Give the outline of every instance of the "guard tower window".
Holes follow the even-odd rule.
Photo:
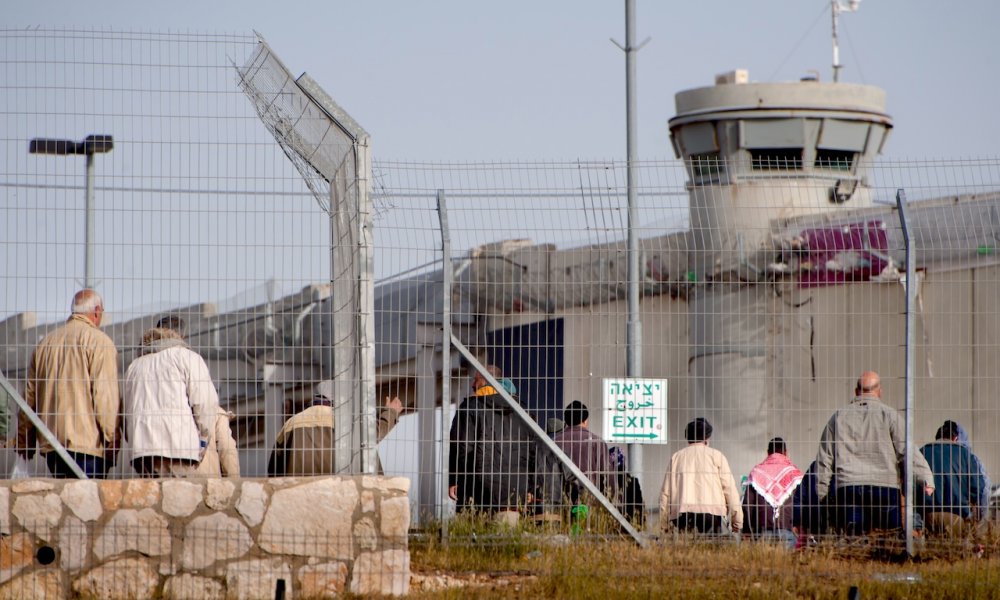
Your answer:
[[[802,148],[751,148],[749,151],[751,155],[751,168],[755,171],[788,170],[801,170],[803,167]]]
[[[853,167],[856,155],[855,151],[817,148],[815,162],[815,168],[828,169],[840,171],[850,171]]]
[[[719,178],[723,171],[722,160],[718,152],[710,152],[706,153],[692,155],[689,159],[691,170],[691,176],[694,181],[705,180],[715,180]]]

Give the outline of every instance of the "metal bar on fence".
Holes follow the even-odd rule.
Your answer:
[[[911,238],[907,223],[905,191],[901,188],[897,190],[896,200],[905,248],[905,263],[906,276],[905,280],[906,300],[905,327],[905,428],[904,479],[906,551],[909,556],[914,556],[913,520],[914,502],[917,496],[914,489],[913,462],[914,453],[913,442],[914,378],[916,353],[915,344],[915,312],[917,283],[914,240]]]
[[[446,470],[450,462],[450,449],[446,439],[450,424],[451,378],[451,307],[453,276],[453,268],[451,260],[451,245],[450,232],[448,224],[446,199],[444,190],[438,190],[437,203],[442,243],[442,334],[441,367],[442,386],[441,399],[441,463]],[[446,541],[448,536],[448,522],[441,509],[442,535]],[[441,482],[441,498],[447,498],[448,479],[446,475]]]
[[[361,420],[361,468],[363,473],[373,475],[378,473],[378,437],[376,407],[378,400],[376,393],[374,283],[374,253],[372,200],[369,193],[369,186],[371,182],[371,148],[368,135],[354,141],[355,171],[354,191],[357,201],[356,212],[358,216],[357,231],[358,238],[356,246],[357,286],[356,320],[358,328],[357,342],[358,370],[359,381],[357,385]]]
[[[452,344],[484,378],[504,400],[521,420],[538,439],[576,479],[609,513],[636,542],[641,547],[646,547],[648,542],[621,513],[617,508],[591,480],[576,465],[545,432],[525,410],[488,371],[462,342],[452,335],[451,340]]]
[[[36,430],[53,448],[63,461],[78,479],[89,479],[76,462],[68,453],[65,448],[20,395],[5,376],[0,372],[0,385],[15,402],[23,414],[29,419]]]
[[[330,179],[329,201],[331,316],[332,330],[329,375],[333,382],[333,419],[334,425],[333,458],[334,472],[340,474],[354,473],[357,465],[353,451],[360,445],[355,444],[356,423],[359,413],[356,409],[355,397],[357,389],[352,378],[354,371],[354,349],[345,343],[351,331],[354,317],[352,309],[353,284],[351,262],[353,248],[346,244],[345,234],[349,229],[350,216],[344,204],[343,192],[337,188],[342,184],[339,177]]]

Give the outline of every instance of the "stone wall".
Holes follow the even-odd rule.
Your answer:
[[[66,480],[42,479],[0,480],[0,598],[191,598],[275,598],[277,589],[284,588],[285,598],[324,598],[347,593],[404,595],[409,589],[409,556],[406,542],[410,519],[409,479],[361,476],[258,479]]]

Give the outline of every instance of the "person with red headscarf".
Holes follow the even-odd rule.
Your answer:
[[[787,445],[781,437],[775,437],[768,442],[767,457],[750,471],[748,483],[743,500],[743,509],[745,516],[743,532],[751,535],[756,539],[778,539],[786,542],[790,547],[794,547],[796,537],[792,530],[793,510],[792,495],[802,480],[803,474],[791,461],[787,455]]]

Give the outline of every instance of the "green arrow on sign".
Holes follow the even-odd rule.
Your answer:
[[[655,439],[658,435],[653,433],[643,434],[639,434],[617,433],[613,433],[611,437],[621,437],[638,438],[642,438]]]

